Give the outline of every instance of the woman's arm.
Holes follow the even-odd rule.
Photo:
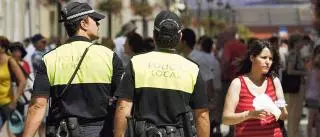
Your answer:
[[[23,94],[26,83],[26,79],[21,69],[18,65],[18,64],[13,58],[9,58],[9,65],[11,66],[9,66],[11,70],[16,77],[18,81],[19,84],[17,86],[17,93],[14,97],[12,103],[15,104],[16,104],[20,96]]]
[[[280,79],[276,77],[276,78],[273,79],[273,81],[274,85],[277,98],[278,101],[282,100],[280,101],[285,104],[280,105],[282,106],[280,107],[279,107],[281,111],[280,119],[283,120],[285,120],[288,114],[287,110],[285,106],[286,104],[283,91],[281,84]]]

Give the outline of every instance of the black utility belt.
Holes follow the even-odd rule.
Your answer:
[[[181,136],[182,133],[183,135],[183,127],[181,126],[157,126],[151,123],[149,123],[145,121],[136,121],[135,125],[136,131],[139,137],[170,137]]]
[[[81,137],[80,126],[103,126],[104,122],[104,118],[92,119],[83,119],[75,117],[69,117],[63,119],[58,123],[53,124],[47,123],[46,135],[48,137],[68,137],[72,136],[77,137]]]

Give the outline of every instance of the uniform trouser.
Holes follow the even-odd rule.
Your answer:
[[[288,135],[290,137],[300,137],[300,132],[299,130],[301,117],[303,105],[305,92],[304,87],[302,84],[300,87],[300,91],[296,93],[288,93],[288,108],[287,106],[288,112],[288,123],[287,127]]]
[[[97,125],[90,125],[86,126],[80,126],[80,132],[82,136],[80,137],[102,137],[101,135],[101,131],[103,127],[102,125],[98,126],[99,125],[95,126]]]
[[[183,127],[177,127],[169,126],[161,127],[157,127],[154,125],[150,123],[144,122],[146,121],[137,121],[135,124],[135,133],[134,137],[187,137],[187,134],[184,133],[184,131]]]
[[[113,133],[111,132],[110,134],[109,130],[105,130],[110,127],[106,127],[107,124],[102,123],[105,121],[98,121],[98,122],[82,124],[78,125],[77,128],[73,129],[68,129],[68,135],[62,133],[57,130],[58,133],[55,133],[55,135],[61,135],[59,136],[54,136],[57,137],[113,137]],[[111,130],[112,132],[112,129]]]

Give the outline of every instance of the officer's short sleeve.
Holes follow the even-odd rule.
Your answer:
[[[128,65],[127,65],[121,78],[120,84],[118,88],[115,93],[115,96],[119,98],[120,99],[126,99],[133,100],[134,91],[135,91],[134,79],[134,75],[133,71],[132,62],[130,61]]]
[[[124,71],[123,67],[122,62],[119,57],[118,57],[116,53],[114,53],[113,56],[113,72],[111,84],[111,88],[112,96],[113,94],[117,88],[118,87],[119,87],[120,82],[122,75]]]
[[[193,94],[191,96],[190,101],[190,105],[192,109],[196,109],[207,108],[208,106],[208,98],[206,94],[205,87],[205,83],[200,74],[199,72],[197,79],[196,84],[195,83]]]
[[[49,96],[50,94],[50,83],[48,78],[46,66],[43,60],[41,60],[39,64],[39,69],[36,71],[35,76],[35,80],[34,82],[32,95],[33,97],[36,96]]]

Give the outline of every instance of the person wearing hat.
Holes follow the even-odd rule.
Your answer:
[[[96,12],[86,3],[73,2],[66,5],[61,12],[62,17],[61,22],[63,22],[69,38],[66,43],[47,53],[43,56],[39,68],[40,68],[36,73],[31,103],[29,107],[23,137],[33,137],[39,127],[44,117],[48,99],[50,99],[48,116],[46,120],[47,127],[46,136],[48,137],[52,136],[87,137],[112,136],[112,124],[108,119],[112,96],[120,81],[121,76],[123,72],[122,63],[118,56],[111,50],[103,46],[91,42],[98,38],[99,22],[105,16]],[[103,125],[111,127],[106,129],[102,133]]]
[[[199,72],[198,65],[191,61],[175,53],[174,49],[178,44],[181,38],[181,33],[182,25],[180,19],[175,13],[168,11],[162,11],[156,16],[154,24],[154,42],[158,46],[158,50],[134,56],[125,69],[124,75],[121,81],[120,85],[115,94],[118,99],[115,117],[115,137],[125,137],[127,126],[128,125],[127,135],[134,136],[143,136],[150,137],[157,136],[192,137],[196,135],[199,137],[209,137],[209,127],[208,102],[204,87],[204,83]],[[135,119],[135,126],[131,126],[132,119]],[[191,124],[195,121],[195,125]],[[194,112],[194,119],[192,112]],[[128,123],[126,118],[128,118]]]
[[[133,21],[130,21],[122,26],[120,34],[121,33],[122,35],[114,39],[115,47],[114,52],[119,56],[122,61],[124,66],[126,66],[128,63],[130,59],[130,55],[127,55],[125,52],[125,44],[127,40],[128,35],[130,35],[134,33],[137,28],[137,27]],[[142,44],[141,42],[140,44]]]

